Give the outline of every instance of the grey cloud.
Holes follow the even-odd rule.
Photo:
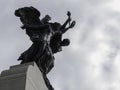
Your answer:
[[[0,19],[0,29],[1,27],[0,36],[0,61],[3,63],[0,63],[0,71],[5,69],[12,65],[20,63],[16,60],[19,56],[19,55],[31,45],[31,43],[29,39],[25,34],[26,33],[19,28],[21,24],[18,18],[14,16],[14,10],[20,7],[29,6],[34,6],[39,10],[40,10],[42,15],[41,18],[46,14],[50,14],[51,17],[53,22],[56,21],[63,23],[66,18],[67,18],[66,13],[66,11],[70,10],[72,14],[73,19],[77,20],[77,24],[75,28],[64,35],[64,37],[69,37],[71,40],[71,46],[62,49],[64,50],[56,55],[55,56],[56,60],[55,61],[55,66],[48,76],[49,76],[51,82],[55,88],[57,90],[109,90],[111,86],[107,86],[108,84],[110,85],[111,83],[105,81],[107,78],[108,74],[109,74],[113,75],[107,79],[109,79],[113,82],[117,82],[115,80],[110,78],[115,77],[114,74],[114,64],[115,58],[118,54],[120,42],[118,39],[119,37],[119,27],[109,25],[107,21],[111,20],[112,19],[114,20],[116,24],[120,21],[119,13],[117,13],[111,10],[105,9],[101,9],[105,2],[106,3],[110,1],[106,0],[70,0],[54,0],[50,1],[46,0],[43,1],[39,0],[21,0],[15,1],[17,0],[11,0],[11,2],[7,0],[1,0],[0,3],[0,12],[1,10]],[[99,58],[95,58],[96,62],[98,62],[96,66],[91,64],[91,60],[90,59],[91,53],[96,54],[98,51],[100,55],[101,53],[99,47],[100,44],[104,44],[110,47],[110,51],[107,53],[105,53],[105,59],[102,55],[100,56],[104,59],[102,63],[96,60]],[[77,39],[73,38],[78,36],[77,35],[73,33],[78,31],[79,30],[78,39],[79,37],[78,42],[79,46],[78,49],[74,49],[72,42],[73,42]],[[99,31],[101,31],[105,39],[104,41],[101,41],[97,39],[97,34],[95,37],[94,32]],[[98,70],[98,74],[94,76]],[[9,5],[5,2],[10,2]],[[106,40],[105,36],[109,37]],[[119,90],[115,88],[114,88],[114,90]],[[102,49],[104,51],[105,51],[103,47]],[[108,59],[108,61],[105,60]]]

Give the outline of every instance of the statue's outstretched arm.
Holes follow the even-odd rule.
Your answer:
[[[70,22],[70,24],[67,28],[63,28],[62,27],[61,32],[64,33],[71,28],[73,28],[75,26],[76,22],[74,21],[73,20],[71,24]]]
[[[68,18],[65,22],[61,27],[60,30],[64,30],[68,23],[70,23],[71,19],[71,17],[70,19],[71,14],[68,10],[67,16],[68,14]]]
[[[73,21],[72,22],[71,24],[71,16],[70,18],[71,14],[68,10],[67,16],[68,14],[68,18],[65,22],[61,27],[60,29],[62,33],[64,33],[69,29],[74,27],[76,23],[77,22]],[[69,22],[69,25],[66,29],[66,27]]]
[[[49,24],[39,25],[34,25],[24,24],[22,28],[22,29],[26,29],[27,28],[36,30],[39,29],[44,29],[49,27],[50,25]]]

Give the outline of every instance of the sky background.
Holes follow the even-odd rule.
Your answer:
[[[0,71],[4,70],[9,68],[9,66],[19,64],[17,60],[21,53],[30,47],[32,43],[31,42],[28,37],[25,33],[25,31],[20,28],[21,24],[20,19],[14,16],[14,11],[19,8],[26,6],[32,6],[38,9],[41,13],[41,18],[45,16],[47,14],[49,14],[52,18],[51,22],[60,22],[61,24],[66,20],[67,16],[66,14],[68,10],[71,11],[73,21],[74,20],[76,20],[76,25],[75,27],[64,34],[64,38],[68,38],[72,41],[71,42],[70,46],[63,48],[63,51],[55,55],[55,66],[52,70],[48,75],[49,78],[55,90],[120,90],[120,38],[119,40],[120,34],[120,0],[0,0],[0,56]]]

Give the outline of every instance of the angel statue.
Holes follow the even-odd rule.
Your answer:
[[[49,89],[50,90],[54,90],[52,86],[50,85],[49,81],[46,76],[47,73],[51,71],[51,70],[54,66],[54,54],[58,52],[62,51],[62,46],[68,46],[70,42],[70,40],[68,39],[62,39],[62,35],[68,30],[71,28],[73,28],[75,24],[75,21],[72,21],[70,15],[71,17],[71,13],[68,10],[67,16],[68,14],[68,18],[63,25],[57,22],[51,23],[53,22],[49,22],[51,19],[52,18],[48,15],[47,15],[40,20],[40,17],[41,13],[35,8],[31,6],[30,7],[26,7],[20,8],[16,10],[15,11],[15,15],[21,19],[19,20],[23,23],[22,24],[21,28],[26,31],[26,33],[29,37],[32,42],[32,44],[27,50],[22,53],[18,59],[19,60],[21,60],[21,64],[33,61],[35,61],[38,66],[40,70],[43,74],[43,76]],[[69,23],[69,27],[68,25]]]

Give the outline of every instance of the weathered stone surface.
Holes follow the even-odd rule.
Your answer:
[[[48,88],[47,88],[43,78],[42,74],[35,63],[33,62],[24,64],[21,65],[11,66],[9,70],[6,70],[1,73],[0,78],[0,90],[48,90]]]

